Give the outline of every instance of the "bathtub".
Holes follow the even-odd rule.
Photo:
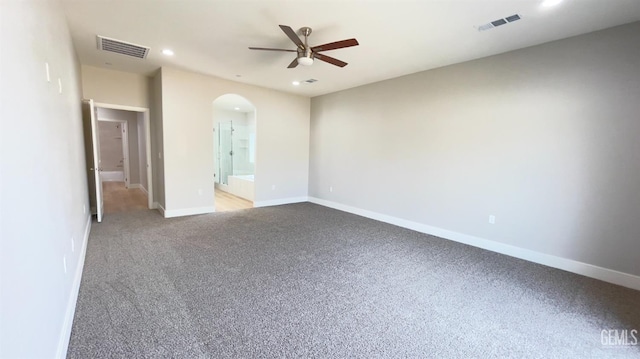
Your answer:
[[[252,201],[254,200],[254,175],[236,175],[228,177],[228,185],[226,189],[228,192],[239,197]]]
[[[236,175],[232,176],[229,177],[231,177],[248,181],[254,182],[254,175]]]

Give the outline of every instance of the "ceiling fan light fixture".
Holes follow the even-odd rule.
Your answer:
[[[314,61],[313,58],[309,57],[298,57],[297,60],[298,64],[301,65],[306,66],[310,66],[312,65]]]

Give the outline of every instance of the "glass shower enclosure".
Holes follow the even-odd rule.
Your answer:
[[[218,122],[218,154],[219,174],[218,183],[228,185],[229,183],[229,176],[238,175],[250,175],[254,174],[254,147],[255,141],[248,125],[231,121]]]
[[[233,174],[233,143],[232,139],[233,133],[233,126],[231,121],[219,123],[219,128],[218,133],[219,137],[218,141],[219,147],[218,155],[219,153],[219,169],[218,173],[220,174],[219,183],[227,185],[228,183],[228,176]]]

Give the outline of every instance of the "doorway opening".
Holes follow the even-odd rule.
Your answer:
[[[96,104],[97,135],[98,141],[101,185],[104,204],[104,214],[153,208],[151,158],[149,122],[148,110],[144,109],[105,104]]]
[[[214,197],[216,211],[228,211],[249,208],[253,207],[255,183],[256,141],[256,107],[244,97],[234,94],[226,94],[219,97],[213,102],[214,124]]]

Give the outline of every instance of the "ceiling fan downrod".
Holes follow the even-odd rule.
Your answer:
[[[308,36],[312,33],[312,29],[309,27],[303,27],[299,30],[304,37],[304,48],[302,49],[299,48],[298,55],[298,62],[300,65],[309,66],[313,64],[314,57],[311,49],[308,44]]]

